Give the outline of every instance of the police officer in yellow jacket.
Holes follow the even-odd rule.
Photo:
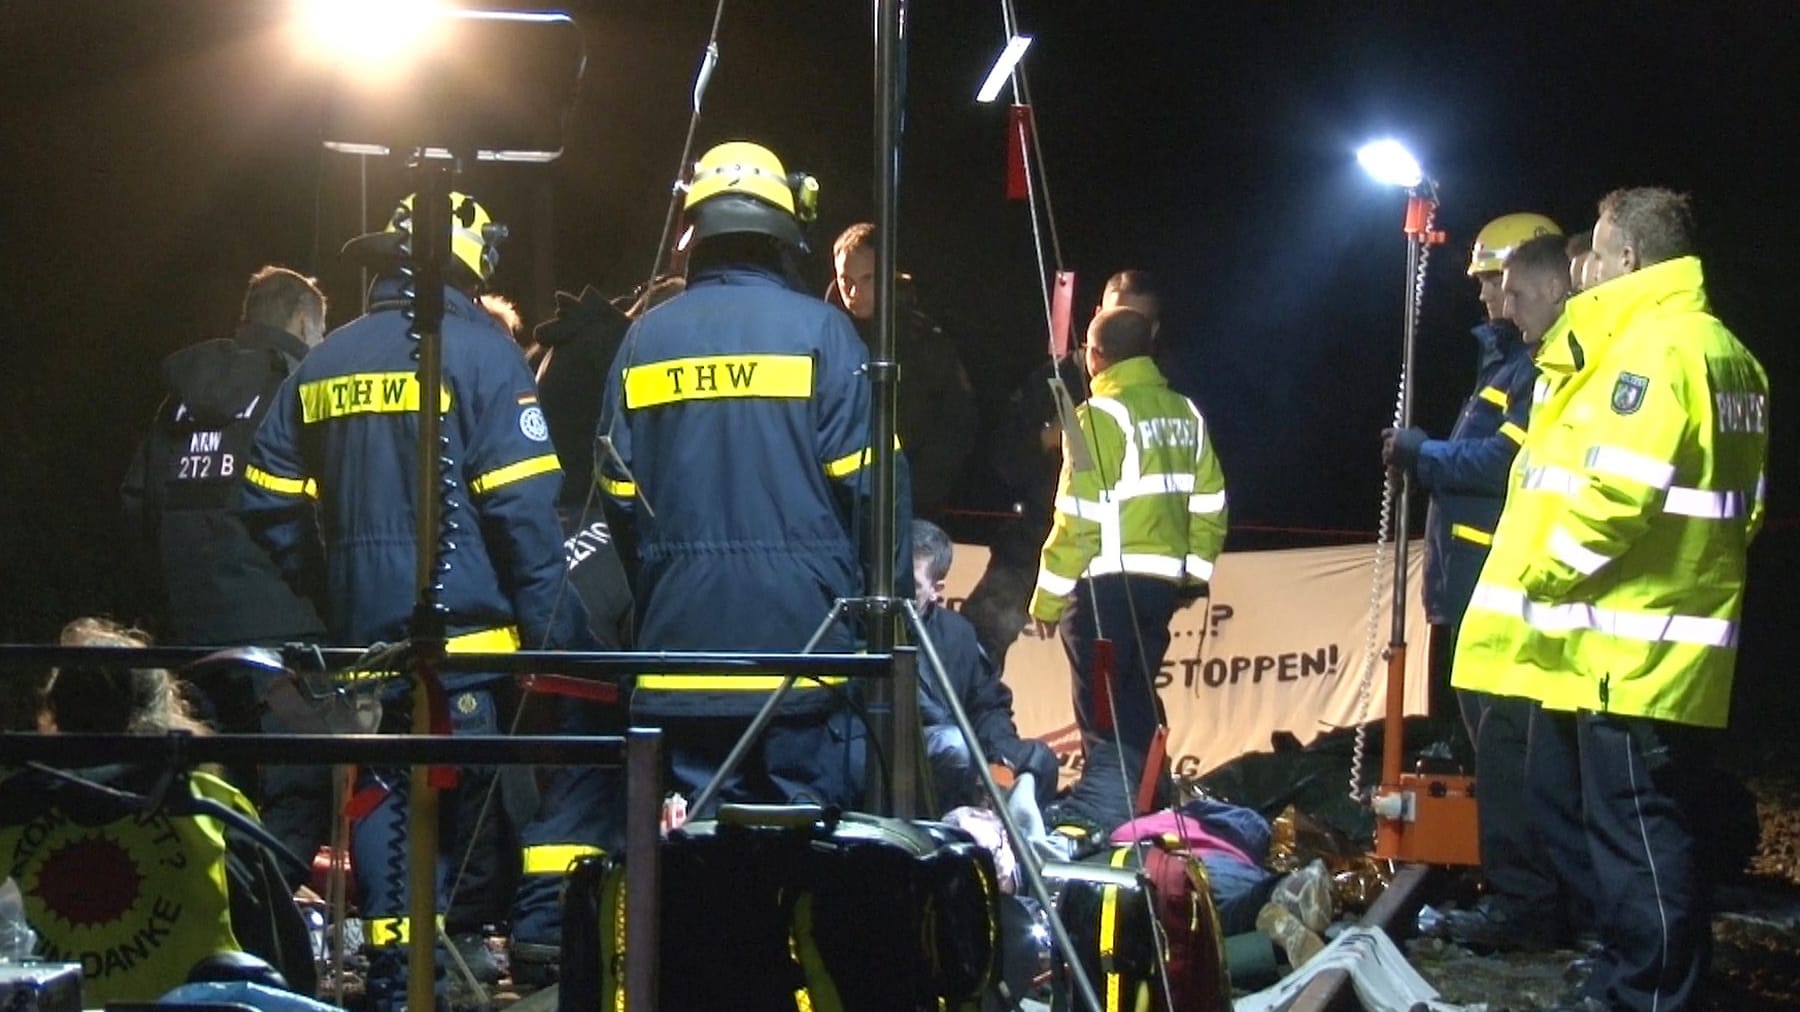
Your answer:
[[[1768,381],[1760,364],[1710,312],[1687,198],[1660,188],[1617,190],[1601,201],[1594,243],[1600,282],[1573,298],[1539,358],[1542,381],[1493,546],[1460,633],[1453,678],[1457,687],[1536,699],[1546,711],[1572,714],[1558,725],[1574,738],[1604,953],[1576,1009],[1680,1010],[1694,1007],[1711,939],[1705,889],[1695,865],[1694,803],[1705,761],[1703,734],[1727,722],[1749,543],[1762,519],[1768,400]]]
[[[1092,394],[1075,412],[1085,446],[1066,448],[1052,529],[1045,544],[1030,611],[1042,635],[1056,622],[1073,670],[1077,719],[1086,756],[1083,775],[1069,796],[1046,813],[1047,822],[1085,824],[1105,832],[1130,818],[1150,741],[1162,716],[1152,683],[1170,642],[1168,626],[1175,609],[1205,593],[1225,537],[1226,505],[1224,479],[1198,407],[1172,389],[1151,358],[1153,323],[1132,309],[1116,308],[1098,312],[1089,328],[1085,352]],[[1113,641],[1115,664],[1107,686],[1096,685],[1093,644],[1102,636]],[[1102,711],[1110,706],[1111,730]]]

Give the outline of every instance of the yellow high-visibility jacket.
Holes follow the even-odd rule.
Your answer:
[[[1709,311],[1700,261],[1687,257],[1652,265],[1573,296],[1538,359],[1542,377],[1528,433],[1513,467],[1507,501],[1457,643],[1452,683],[1459,688],[1537,699],[1549,709],[1610,712],[1715,728],[1727,722],[1749,543],[1761,522],[1768,426],[1768,381],[1762,366]]]
[[[1056,500],[1052,530],[1042,551],[1038,581],[1029,607],[1033,617],[1046,622],[1059,619],[1080,577],[1122,573],[1152,576],[1180,584],[1208,583],[1225,538],[1227,510],[1224,479],[1200,412],[1191,401],[1170,389],[1164,376],[1149,357],[1136,357],[1117,363],[1092,378],[1090,399],[1075,408],[1077,427],[1088,444],[1091,468],[1076,470],[1073,454],[1065,453]]]

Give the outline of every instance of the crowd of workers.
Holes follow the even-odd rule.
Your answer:
[[[196,645],[401,642],[416,630],[415,502],[437,495],[443,524],[431,596],[450,652],[525,648],[853,652],[867,640],[862,611],[828,622],[836,602],[873,597],[914,600],[956,699],[928,679],[920,701],[938,808],[983,803],[973,755],[1030,778],[1048,822],[1072,843],[1102,836],[1166,791],[1155,689],[1173,611],[1206,596],[1227,526],[1225,476],[1200,410],[1159,369],[1157,292],[1143,271],[1114,276],[1078,351],[1023,386],[1006,419],[1019,438],[1000,469],[1021,507],[961,615],[941,601],[951,542],[935,523],[970,458],[975,402],[952,342],[897,283],[898,457],[896,501],[874,502],[870,368],[876,268],[873,225],[852,226],[832,247],[836,279],[824,300],[803,290],[799,266],[819,187],[759,145],[734,141],[704,153],[686,184],[686,268],[621,309],[590,288],[532,331],[488,291],[505,231],[471,195],[452,193],[443,321],[442,485],[420,488],[412,201],[344,251],[376,272],[366,314],[326,335],[324,295],[310,278],[270,266],[251,277],[238,334],[177,352],[163,367],[169,395],[124,484],[127,508],[162,563],[169,638]],[[1508,214],[1481,231],[1469,263],[1487,309],[1476,388],[1446,440],[1412,429],[1383,433],[1382,457],[1430,493],[1426,588],[1435,696],[1458,696],[1477,771],[1487,900],[1449,920],[1457,938],[1495,947],[1593,939],[1597,965],[1578,1009],[1686,1009],[1706,962],[1707,922],[1690,812],[1702,730],[1724,726],[1747,546],[1761,518],[1767,384],[1759,365],[1708,311],[1687,201],[1662,189],[1609,194],[1578,257],[1549,218]],[[719,777],[715,800],[860,804],[870,755],[856,687],[832,678],[799,681],[743,761],[721,779],[725,759],[777,680],[664,672],[636,677],[625,710],[571,697],[535,698],[496,674],[443,677],[455,731],[492,734],[524,725],[585,734],[646,722],[665,731],[668,788],[691,799]],[[564,767],[537,779],[468,770],[444,801],[443,923],[463,941],[509,922],[514,979],[553,981],[559,945],[558,881],[573,859],[620,845],[622,786],[601,770]],[[390,769],[360,771],[352,852],[375,1009],[404,1001],[408,784]],[[1017,733],[1001,671],[1009,644],[1024,631],[1061,636],[1071,665],[1084,762],[1074,788],[1058,792],[1055,756]],[[332,818],[328,773],[267,768],[253,786],[272,833],[298,854],[316,851]],[[894,587],[871,586],[871,517],[885,506],[898,535]],[[383,729],[411,726],[411,683],[397,678],[380,691]],[[52,691],[45,729],[68,725],[67,704]],[[978,739],[964,740],[949,711],[965,709]]]
[[[1427,531],[1426,602],[1432,629],[1433,685],[1454,685],[1473,746],[1483,871],[1491,892],[1479,903],[1446,919],[1451,937],[1486,948],[1547,948],[1578,941],[1591,971],[1566,1011],[1695,1009],[1712,943],[1704,849],[1709,736],[1726,727],[1749,547],[1763,520],[1769,381],[1755,358],[1710,311],[1689,200],[1665,189],[1615,190],[1600,201],[1593,231],[1570,239],[1541,214],[1513,214],[1491,221],[1477,238],[1470,266],[1490,318],[1474,331],[1482,352],[1476,386],[1448,440],[1434,440],[1415,429],[1384,432],[1383,460],[1410,472],[1432,496]]]

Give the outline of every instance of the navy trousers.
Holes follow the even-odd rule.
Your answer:
[[[1710,909],[1697,860],[1695,802],[1706,788],[1705,730],[1651,719],[1584,712],[1575,717],[1582,795],[1603,950],[1587,989],[1610,1007],[1645,1012],[1682,1012],[1696,1007],[1697,990],[1706,973],[1711,953]]]
[[[1137,790],[1149,745],[1163,712],[1152,684],[1170,644],[1169,624],[1177,604],[1177,587],[1168,581],[1146,576],[1108,575],[1078,582],[1072,603],[1059,624],[1059,633],[1072,669],[1076,718],[1082,737],[1085,759],[1082,775],[1061,805],[1065,811],[1086,818],[1108,831],[1133,817]],[[1114,730],[1102,730],[1097,719],[1098,680],[1094,664],[1094,642],[1102,637],[1113,642],[1114,668],[1108,687]]]

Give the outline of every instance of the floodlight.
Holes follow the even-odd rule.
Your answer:
[[[1383,139],[1366,144],[1357,151],[1357,159],[1370,176],[1380,183],[1410,188],[1418,186],[1425,178],[1419,162],[1402,144],[1392,139]]]
[[[573,20],[565,13],[456,9],[428,0],[316,0],[314,27],[362,56],[363,62],[340,60],[331,67],[322,138],[327,148],[344,153],[371,155],[423,150],[427,157],[470,156],[483,161],[549,162],[561,154],[565,123],[573,107],[586,61],[584,38]]]
[[[1024,55],[1032,41],[1032,36],[1020,35],[1013,35],[991,68],[977,95],[977,101],[990,104],[996,100],[1001,89]]]
[[[435,0],[305,0],[300,11],[306,42],[321,59],[335,63],[350,63],[359,72],[378,76],[397,67],[399,55],[420,43],[434,25],[441,5]]]

